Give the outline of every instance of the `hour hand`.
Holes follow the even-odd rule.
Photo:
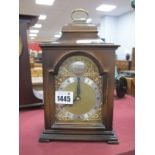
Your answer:
[[[78,101],[82,98],[80,96],[76,96],[73,100],[73,102]]]

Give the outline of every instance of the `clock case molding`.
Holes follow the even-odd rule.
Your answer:
[[[105,141],[109,143],[118,144],[118,139],[113,130],[112,124],[113,120],[113,104],[114,80],[115,56],[115,51],[120,45],[108,44],[103,42],[101,43],[77,43],[77,40],[84,39],[88,39],[99,40],[98,34],[97,27],[92,24],[88,24],[85,22],[72,22],[72,23],[62,28],[62,37],[55,42],[51,43],[41,43],[40,45],[42,49],[43,53],[43,78],[44,100],[44,118],[45,128],[40,136],[39,141],[44,142],[54,140],[61,140],[92,141]],[[55,86],[54,88],[55,82],[55,77],[58,73],[59,68],[64,61],[68,58],[72,56],[76,56],[78,55],[85,56],[89,58],[98,66],[99,72],[102,77],[102,81],[104,86],[103,89],[103,94],[101,95],[105,96],[103,103],[102,113],[103,119],[103,123],[99,126],[76,125],[72,124],[57,124],[55,121]]]

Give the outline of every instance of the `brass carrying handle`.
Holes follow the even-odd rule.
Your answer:
[[[79,8],[74,10],[73,10],[71,14],[71,17],[72,21],[86,21],[89,17],[88,11],[87,11],[84,9]],[[80,12],[85,16],[80,18],[75,18],[74,16],[77,12],[78,14]]]

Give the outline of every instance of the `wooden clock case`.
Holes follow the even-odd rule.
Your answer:
[[[65,140],[88,141],[105,141],[109,143],[118,143],[118,139],[113,130],[112,124],[113,120],[113,110],[114,88],[114,80],[115,58],[115,50],[119,47],[118,45],[103,43],[105,42],[98,42],[99,39],[98,34],[97,27],[91,24],[87,24],[86,22],[74,22],[62,28],[62,37],[55,42],[51,43],[43,43],[40,45],[42,49],[43,53],[43,78],[44,100],[44,112],[45,128],[43,132],[40,137],[39,141],[42,142],[53,140]],[[58,73],[59,68],[64,61],[68,58],[74,55],[82,55],[87,57],[91,59],[98,66],[99,72],[102,77],[103,81],[103,93],[104,99],[103,103],[102,112],[103,120],[101,126],[92,126],[82,125],[77,126],[70,124],[71,125],[65,124],[61,125],[56,123],[55,118],[55,77]],[[92,40],[92,42],[86,43],[79,43],[79,40]]]
[[[21,109],[25,108],[41,106],[43,105],[43,101],[39,99],[34,95],[33,90],[31,78],[30,66],[29,55],[28,45],[27,36],[27,29],[28,29],[32,26],[37,22],[38,18],[37,16],[27,15],[20,14],[19,17],[19,38],[21,42],[22,46],[21,44],[22,47],[19,58],[19,108]]]

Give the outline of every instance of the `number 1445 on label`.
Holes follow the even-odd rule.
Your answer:
[[[73,92],[67,91],[55,91],[55,103],[58,104],[73,104]]]

